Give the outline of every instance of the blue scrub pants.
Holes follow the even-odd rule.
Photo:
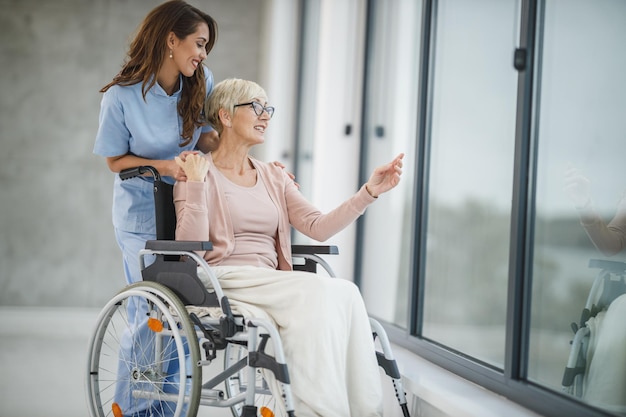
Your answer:
[[[129,331],[125,332],[120,343],[118,374],[118,381],[130,381],[132,369],[128,368],[128,363],[145,364],[153,363],[154,359],[154,348],[153,348],[155,333],[147,328],[147,318],[148,306],[143,299],[134,298],[129,300],[127,310]],[[116,238],[123,255],[124,272],[127,284],[131,284],[142,280],[138,254],[140,250],[145,248],[146,241],[157,239],[154,234],[131,233],[115,229]],[[174,404],[160,404],[153,400],[139,399],[133,398],[129,388],[134,384],[128,383],[116,385],[115,400],[121,408],[125,415],[152,416],[164,417],[173,415]],[[170,384],[166,386],[165,392],[171,391],[178,392],[179,368],[178,357],[175,353],[175,347],[171,344],[163,358],[169,358],[165,366]],[[145,257],[146,265],[150,264],[154,258]]]

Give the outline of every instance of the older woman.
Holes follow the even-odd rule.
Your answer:
[[[348,280],[329,278],[292,270],[290,242],[290,226],[318,241],[324,241],[349,225],[381,194],[395,187],[400,181],[403,153],[387,164],[377,168],[357,193],[333,210],[324,214],[308,202],[301,194],[291,178],[279,167],[259,161],[248,154],[252,146],[262,143],[275,108],[268,106],[266,92],[254,82],[237,79],[229,79],[217,84],[206,103],[205,112],[209,122],[219,132],[220,144],[217,150],[205,155],[193,155],[177,160],[188,180],[175,183],[174,194],[177,216],[177,240],[211,240],[214,250],[204,253],[204,258],[212,265],[226,295],[238,313],[271,319],[277,325],[283,341],[298,416],[357,417],[379,416],[382,412],[382,390],[367,313],[357,287]]]

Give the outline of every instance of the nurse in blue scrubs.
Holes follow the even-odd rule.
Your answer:
[[[203,62],[213,47],[217,37],[217,23],[212,17],[183,1],[173,0],[160,4],[146,16],[129,48],[123,67],[110,83],[100,89],[103,93],[94,153],[104,157],[110,170],[118,174],[123,169],[149,164],[157,169],[165,182],[172,183],[186,179],[184,172],[173,160],[177,155],[183,158],[191,152],[208,152],[217,147],[218,140],[217,133],[204,122],[203,108],[206,98],[213,88],[213,75]],[[128,284],[141,281],[141,273],[138,260],[139,250],[144,248],[147,240],[156,239],[152,177],[137,177],[124,181],[115,176],[112,215],[116,239],[123,255],[124,273]],[[145,402],[141,403],[129,396],[127,391],[116,398],[126,415],[150,406]],[[133,346],[143,333],[141,324],[137,322],[134,336],[125,341],[121,355],[133,355]],[[141,317],[146,305],[129,306],[128,318]],[[125,389],[118,386],[118,391]]]

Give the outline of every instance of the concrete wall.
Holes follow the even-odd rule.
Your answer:
[[[114,239],[111,223],[112,175],[102,158],[92,154],[101,97],[99,89],[117,73],[124,58],[130,37],[146,14],[162,1],[152,0],[0,0],[0,144],[0,306],[55,306],[100,307],[124,284],[120,253]],[[232,76],[256,80],[258,76],[264,0],[189,0],[195,5],[210,13],[219,23],[219,39],[207,62],[217,81]]]

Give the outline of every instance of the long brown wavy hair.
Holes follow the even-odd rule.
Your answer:
[[[205,46],[207,56],[217,40],[217,22],[207,14],[181,0],[170,0],[153,9],[145,18],[140,26],[134,39],[131,43],[126,59],[121,71],[115,76],[111,82],[102,88],[99,92],[105,92],[113,85],[129,86],[142,82],[142,92],[145,101],[146,94],[156,82],[156,75],[161,66],[166,54],[166,41],[168,34],[172,31],[181,41],[194,32],[199,24],[207,23],[209,31],[209,38]],[[183,84],[180,100],[178,104],[178,111],[183,121],[183,127],[181,147],[186,145],[191,141],[195,128],[206,124],[203,115],[203,108],[206,95],[206,85],[203,67],[198,67],[191,78],[183,76]]]

